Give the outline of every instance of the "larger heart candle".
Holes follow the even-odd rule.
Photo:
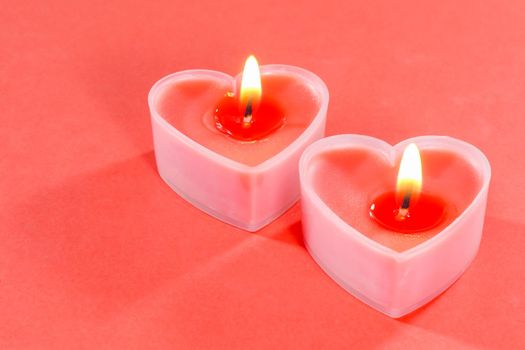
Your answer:
[[[480,242],[490,176],[490,165],[483,153],[470,144],[449,137],[427,136],[407,140],[393,147],[375,138],[357,135],[340,135],[317,141],[305,151],[300,162],[304,239],[309,252],[324,270],[347,291],[374,308],[392,317],[400,317],[427,303],[446,289],[462,274],[475,256]],[[406,221],[405,200],[395,203],[396,175],[402,151],[410,143],[417,145],[421,152],[423,182],[420,201]]]
[[[299,199],[298,163],[300,155],[309,144],[323,137],[328,103],[328,90],[322,80],[314,74],[301,68],[284,65],[267,65],[260,67],[262,94],[257,101],[251,95],[244,99],[240,96],[241,75],[234,77],[219,72],[206,70],[191,70],[175,73],[160,80],[151,89],[149,97],[156,160],[159,174],[171,188],[198,208],[223,221],[249,231],[255,231],[274,220]],[[239,117],[236,100],[243,109]]]

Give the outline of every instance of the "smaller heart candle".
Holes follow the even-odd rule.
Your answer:
[[[480,150],[469,144],[449,137],[427,136],[407,140],[393,147],[372,137],[356,135],[338,135],[315,142],[303,154],[300,164],[304,240],[309,252],[327,274],[349,292],[372,307],[392,317],[400,317],[424,305],[449,287],[464,271],[475,256],[480,243],[490,176],[490,164]]]
[[[209,70],[189,70],[172,74],[158,81],[151,89],[148,99],[151,116],[156,162],[159,173],[166,183],[183,198],[205,212],[225,222],[249,231],[256,231],[274,220],[298,200],[300,191],[298,173],[298,162],[301,154],[308,145],[324,136],[328,96],[328,91],[323,81],[314,74],[301,68],[284,65],[268,65],[259,67],[253,56],[247,60],[243,73],[235,77]]]

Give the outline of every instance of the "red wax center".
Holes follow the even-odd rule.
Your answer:
[[[370,216],[377,222],[388,229],[398,232],[405,233],[413,233],[426,231],[435,227],[444,220],[446,212],[446,206],[444,201],[438,197],[429,194],[421,193],[417,202],[411,203],[407,210],[401,209],[401,204],[396,197],[396,193],[392,191],[383,194],[375,199],[370,207]]]
[[[246,122],[246,110],[242,109],[238,98],[231,94],[226,94],[222,100],[218,104],[215,113],[215,121],[217,129],[226,134],[236,139],[243,141],[254,141],[263,139],[283,125],[284,119],[284,114],[278,104],[267,98],[262,98],[258,105],[254,105],[251,111],[251,117],[249,122]]]

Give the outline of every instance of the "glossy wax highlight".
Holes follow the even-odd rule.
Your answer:
[[[217,105],[214,116],[217,129],[222,132],[235,139],[242,141],[257,141],[262,140],[284,125],[284,112],[277,102],[268,98],[264,98],[258,103],[250,107],[250,111],[247,111],[242,105],[237,97],[231,93],[227,93],[220,101]],[[247,124],[244,120],[247,113],[251,113],[251,119]]]
[[[370,207],[369,215],[377,223],[390,230],[401,233],[415,233],[427,231],[439,225],[445,218],[447,212],[445,201],[437,196],[426,193],[421,193],[418,200],[413,202],[406,211],[406,214],[400,216],[401,205],[396,197],[398,197],[395,191],[391,191],[383,194],[374,199]]]

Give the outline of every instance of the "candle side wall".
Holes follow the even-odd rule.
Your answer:
[[[416,309],[431,300],[451,286],[464,272],[477,254],[481,240],[487,200],[487,194],[484,190],[477,202],[465,212],[461,220],[456,222],[454,226],[448,228],[449,232],[446,238],[426,247],[410,258],[402,262],[399,271],[396,300],[393,305],[393,314],[401,316]]]
[[[362,243],[361,239],[348,234],[348,228],[344,228],[344,223],[335,220],[319,206],[319,201],[311,197],[307,192],[302,191],[301,204],[303,212],[303,231],[305,243],[310,253],[328,275],[349,292],[371,306],[383,312],[388,313],[388,307],[393,304],[396,283],[395,282],[397,263],[395,258],[377,250],[371,249]]]

